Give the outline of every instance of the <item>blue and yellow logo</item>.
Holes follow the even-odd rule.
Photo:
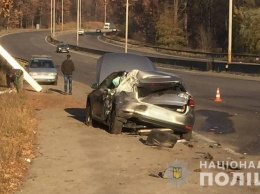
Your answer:
[[[167,178],[168,182],[168,183],[172,183],[176,185],[176,187],[178,187],[183,183],[187,183],[187,178],[191,173],[187,168],[187,163],[182,163],[176,160],[172,163],[168,164],[168,168],[166,169],[164,173],[164,177]]]

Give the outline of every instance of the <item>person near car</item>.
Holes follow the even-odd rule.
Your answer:
[[[69,95],[72,95],[72,75],[74,70],[75,72],[75,67],[74,63],[71,58],[71,56],[70,54],[67,55],[67,59],[63,61],[61,66],[61,70],[64,76],[64,91],[66,95],[67,93],[68,83],[69,85]]]
[[[15,83],[16,77],[14,72],[13,69],[8,69],[6,76],[6,81],[8,89],[9,88],[14,88],[15,87]]]

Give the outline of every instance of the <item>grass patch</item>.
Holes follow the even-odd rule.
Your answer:
[[[34,108],[30,105],[26,95],[24,92],[15,94],[4,94],[0,95],[0,113],[1,117],[0,122],[0,193],[11,193],[19,187],[32,158],[34,158],[36,138],[37,119],[34,116]]]

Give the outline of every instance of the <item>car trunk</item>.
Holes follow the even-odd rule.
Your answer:
[[[180,113],[184,113],[186,109],[186,106],[190,97],[190,95],[186,92],[184,88],[181,84],[180,82],[164,83],[165,84],[152,82],[150,83],[141,84],[138,88],[138,97],[140,101],[151,104],[155,105],[172,110],[173,110]]]

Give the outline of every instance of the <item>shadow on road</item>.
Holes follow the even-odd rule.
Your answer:
[[[85,122],[86,109],[84,108],[68,108],[64,109],[64,110],[72,116],[69,116],[81,122]]]
[[[236,132],[233,125],[233,121],[230,119],[232,116],[232,115],[226,112],[223,112],[211,110],[197,110],[196,113],[196,115],[200,115],[206,118],[199,128],[199,130],[207,132],[211,132],[217,134],[227,134],[234,133]]]
[[[61,90],[56,89],[52,88],[50,88],[46,91],[49,92],[54,92],[62,94],[66,94]]]
[[[86,109],[84,108],[67,108],[63,110],[65,110],[65,111],[71,115],[69,116],[81,122],[85,123],[86,113]],[[104,130],[108,132],[109,132],[109,127],[106,125],[96,121],[92,121],[92,127],[97,128],[101,128],[99,129]],[[123,128],[122,131],[122,133],[127,133],[131,135],[133,135],[133,130],[131,129]]]

